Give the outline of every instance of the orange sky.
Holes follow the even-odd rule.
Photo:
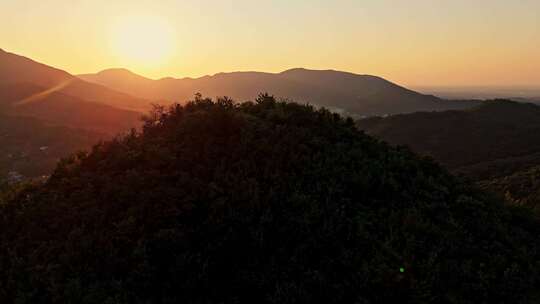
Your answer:
[[[540,86],[540,0],[452,0],[333,0],[277,0],[271,1],[225,0],[146,1],[124,0],[1,0],[0,19],[0,48],[76,73],[96,72],[109,67],[124,67],[151,78],[197,76],[225,71],[252,70],[276,72],[295,67],[344,70],[364,74],[374,74],[407,86],[458,86],[469,85]]]

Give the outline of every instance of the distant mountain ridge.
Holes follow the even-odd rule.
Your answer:
[[[8,85],[20,83],[31,83],[45,89],[56,88],[60,92],[66,95],[72,96],[83,100],[101,103],[121,108],[140,111],[144,111],[149,108],[150,102],[146,100],[113,90],[107,87],[84,81],[64,71],[35,61],[25,57],[4,51],[0,48],[0,85]]]
[[[147,101],[95,84],[86,82],[64,71],[37,62],[30,59],[0,50],[0,185],[4,182],[16,182],[26,179],[31,179],[50,174],[52,170],[61,158],[82,149],[88,149],[100,140],[104,140],[138,126],[141,122],[139,112],[127,109],[148,109]]]
[[[137,126],[139,122],[140,113],[129,109],[144,111],[149,108],[150,102],[143,99],[134,97],[93,83],[86,82],[64,71],[37,62],[28,58],[7,52],[0,49],[0,112],[5,115],[27,116],[36,118],[47,124],[87,129],[109,134],[115,134]]]
[[[34,61],[28,58],[0,50],[0,85],[10,85],[20,83],[30,83],[48,90],[87,101],[100,103],[119,108],[144,112],[149,109],[151,103],[159,103],[163,104],[177,102],[182,103],[192,98],[195,93],[200,93],[206,96],[228,96],[238,101],[251,100],[264,91],[275,96],[324,107],[354,116],[364,116],[407,113],[421,111],[437,111],[467,108],[476,105],[476,101],[450,101],[412,91],[376,76],[356,74],[332,70],[311,70],[300,68],[291,69],[280,73],[250,72],[242,72],[220,73],[210,76],[177,79],[171,77],[155,80],[144,77],[125,69],[110,69],[94,74],[86,74],[76,77],[64,71]]]
[[[81,79],[147,99],[162,99],[171,102],[183,102],[190,99],[197,92],[207,96],[228,96],[239,101],[250,100],[262,92],[268,92],[276,96],[290,99],[319,106],[323,106],[339,112],[362,116],[404,113],[420,111],[438,111],[452,109],[460,109],[474,106],[478,102],[470,101],[462,101],[458,102],[445,100],[429,95],[424,95],[397,85],[377,76],[362,75],[332,70],[311,70],[300,68],[295,68],[279,73],[251,72],[240,72],[220,73],[210,76],[205,76],[198,78],[166,78],[154,80],[138,75],[126,69],[108,69],[95,74],[88,74],[78,75]]]

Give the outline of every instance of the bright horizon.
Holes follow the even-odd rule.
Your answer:
[[[355,73],[376,75],[406,86],[471,86],[540,87],[540,0],[506,1],[501,0],[453,1],[414,0],[396,2],[391,0],[367,1],[340,0],[254,1],[241,0],[233,1],[153,1],[55,0],[4,0],[0,12],[0,48],[76,74],[93,73],[110,68],[124,68],[153,79],[168,77],[198,77],[222,72],[245,71],[279,72],[296,67],[342,70]]]

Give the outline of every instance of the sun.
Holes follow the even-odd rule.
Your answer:
[[[125,61],[139,65],[149,66],[161,64],[167,61],[174,51],[174,39],[173,28],[164,20],[157,17],[140,17],[134,17],[126,18],[117,21],[113,28],[111,45],[116,55]]]

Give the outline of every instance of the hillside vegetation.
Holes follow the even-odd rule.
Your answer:
[[[492,190],[502,195],[508,201],[513,204],[527,207],[531,209],[540,216],[540,166],[534,166],[523,170],[515,172],[507,176],[481,181],[479,185],[488,190]]]
[[[379,117],[360,120],[357,123],[360,129],[394,144],[408,145],[414,150],[420,153],[432,156],[445,165],[452,169],[494,160],[527,155],[540,151],[540,141],[537,135],[540,130],[540,107],[532,104],[527,104],[504,100],[485,101],[482,105],[469,110],[437,112],[423,112],[390,116],[385,118]]]
[[[276,102],[271,96],[262,95],[253,103],[236,104],[225,98],[216,102],[198,97],[184,106],[176,105],[169,109],[157,108],[146,120],[142,132],[97,145],[88,153],[79,153],[63,161],[46,184],[28,187],[0,205],[0,303],[394,303],[398,302],[467,303],[531,303],[537,295],[540,265],[539,222],[516,208],[509,209],[500,202],[464,184],[432,162],[421,158],[405,149],[391,147],[357,131],[353,121],[327,111],[291,103]]]
[[[540,190],[540,184],[536,182],[536,169],[540,164],[540,107],[536,105],[505,100],[492,100],[470,110],[457,111],[413,113],[382,118],[371,118],[357,121],[359,128],[392,144],[406,145],[417,153],[430,156],[457,174],[462,174],[479,183],[483,188],[496,192],[512,203],[528,206],[534,209],[540,208],[538,197]]]

